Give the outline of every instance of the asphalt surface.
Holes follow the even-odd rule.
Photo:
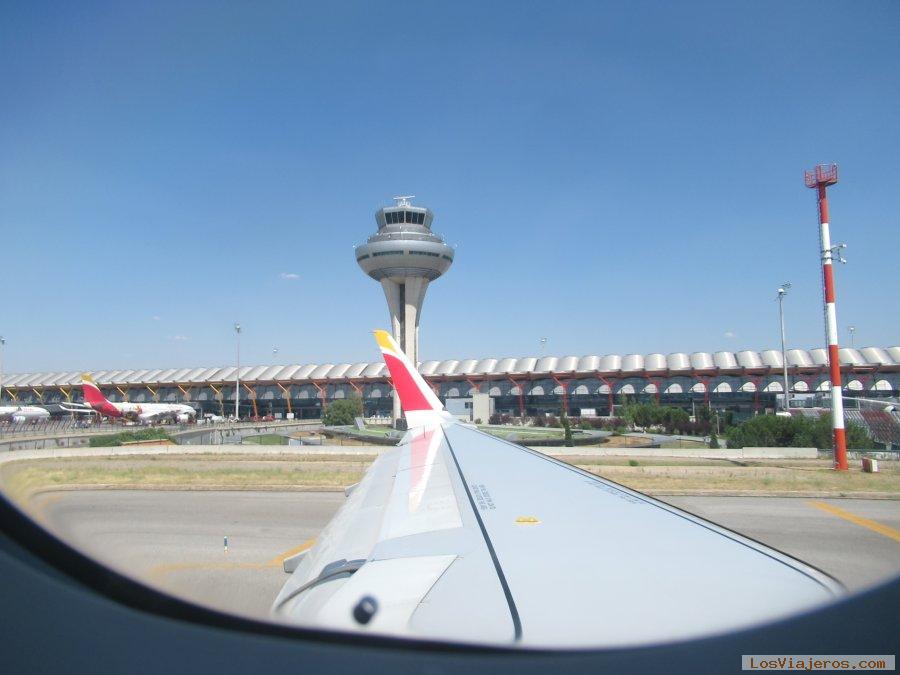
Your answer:
[[[85,490],[44,493],[34,499],[34,513],[50,530],[87,553],[127,575],[192,601],[237,613],[264,619],[287,576],[282,570],[281,558],[300,547],[309,546],[346,497],[338,492]],[[826,571],[853,590],[864,588],[900,573],[900,501],[747,497],[666,497],[665,501],[774,547]],[[228,551],[223,546],[228,536]]]
[[[64,491],[40,494],[33,502],[35,515],[53,532],[86,553],[126,575],[195,602],[235,613],[266,619],[274,599],[287,577],[278,558],[315,538],[345,499],[344,492],[199,491],[102,490],[98,491]],[[228,550],[223,546],[228,537]]]
[[[662,497],[662,500],[789,554],[828,573],[843,583],[848,589],[857,590],[871,586],[900,573],[900,538],[891,538],[900,535],[900,500],[826,499],[757,497]],[[870,528],[884,525],[881,533]]]

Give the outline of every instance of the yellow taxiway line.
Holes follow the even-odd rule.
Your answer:
[[[298,546],[288,550],[264,563],[240,562],[220,561],[192,562],[159,564],[152,567],[149,571],[148,576],[150,580],[158,583],[169,574],[189,570],[219,570],[242,569],[263,569],[281,566],[285,559],[308,549],[314,545],[316,539],[309,539]]]
[[[858,516],[850,512],[822,501],[810,501],[809,505],[843,519],[847,521],[875,532],[881,535],[900,542],[900,531],[891,527],[875,521]]]
[[[265,566],[276,567],[281,566],[286,559],[309,549],[315,544],[315,539],[311,538],[296,547],[285,552],[265,563]]]

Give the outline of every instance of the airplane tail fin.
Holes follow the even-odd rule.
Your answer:
[[[375,336],[392,379],[393,385],[400,399],[400,402],[410,428],[453,418],[444,409],[440,401],[433,391],[390,334],[383,330],[375,330]]]
[[[91,375],[87,373],[83,373],[81,377],[84,397],[85,402],[92,405],[99,405],[108,404],[108,401],[95,383]]]

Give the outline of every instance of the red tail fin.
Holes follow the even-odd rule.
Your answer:
[[[102,393],[94,382],[92,378],[89,374],[85,373],[82,376],[82,383],[84,398],[85,402],[93,406],[100,406],[109,404],[109,402]]]

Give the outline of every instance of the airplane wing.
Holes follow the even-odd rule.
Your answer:
[[[542,647],[613,647],[679,640],[747,627],[808,609],[832,600],[841,589],[829,576],[784,554],[642,494],[533,451],[492,437],[448,417],[427,385],[386,333],[377,335],[408,420],[416,423],[398,447],[380,456],[297,567],[272,608],[278,618],[304,625],[435,639]]]
[[[62,411],[81,414],[97,414],[97,412],[88,406],[83,404],[73,403],[59,403],[58,406]]]

